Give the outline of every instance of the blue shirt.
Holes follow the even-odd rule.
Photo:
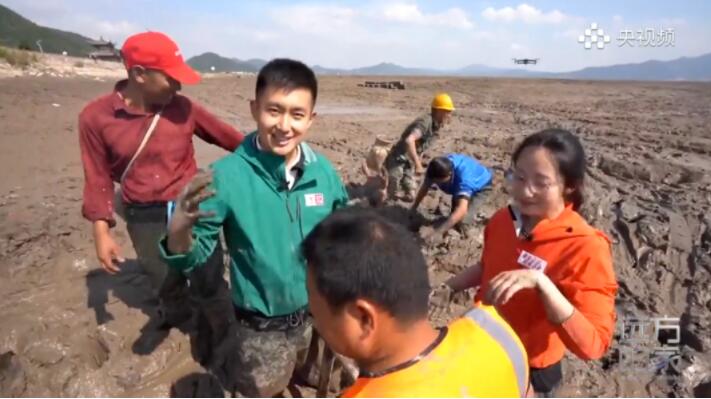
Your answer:
[[[445,183],[436,183],[437,187],[446,193],[456,197],[465,197],[470,198],[487,186],[491,184],[492,174],[488,169],[473,158],[462,154],[450,154],[445,157],[453,163],[453,174],[451,180]]]

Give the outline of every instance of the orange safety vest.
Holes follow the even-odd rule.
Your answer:
[[[529,379],[527,358],[523,345],[509,325],[499,315],[493,307],[481,305],[472,309],[463,317],[450,324],[445,338],[429,355],[409,367],[375,378],[359,377],[355,384],[346,390],[342,396],[347,398],[385,397],[525,397]]]

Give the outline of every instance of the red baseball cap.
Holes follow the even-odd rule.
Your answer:
[[[145,68],[160,70],[183,84],[194,84],[200,82],[200,76],[190,66],[186,64],[177,45],[171,38],[164,34],[159,32],[145,32],[129,36],[122,47],[121,52],[126,68],[128,69],[134,66],[141,66]]]

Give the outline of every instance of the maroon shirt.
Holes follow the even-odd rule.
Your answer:
[[[229,151],[234,151],[244,139],[243,134],[214,116],[185,96],[177,95],[164,109],[152,135],[129,171],[122,187],[123,201],[130,204],[145,204],[162,203],[175,199],[198,170],[194,157],[193,133],[209,143],[217,145]],[[114,182],[118,182],[124,170],[138,148],[155,114],[147,113],[128,107],[118,92],[127,81],[117,82],[114,92],[96,99],[87,105],[79,115],[79,136],[81,155],[85,176],[82,213],[90,221],[105,220],[114,226]]]

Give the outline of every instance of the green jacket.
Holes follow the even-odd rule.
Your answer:
[[[307,234],[323,219],[335,209],[346,205],[348,198],[345,188],[335,169],[327,159],[313,150],[305,143],[301,144],[303,173],[290,190],[286,186],[284,158],[258,150],[254,133],[247,137],[237,151],[212,164],[215,195],[202,203],[199,209],[214,212],[214,216],[200,219],[193,228],[193,248],[186,254],[168,254],[165,238],[160,244],[162,256],[169,266],[184,271],[203,265],[219,243],[219,232],[222,227],[231,259],[230,268],[232,299],[237,308],[269,316],[279,316],[293,313],[307,305],[306,277],[305,264],[300,252],[300,245]]]

